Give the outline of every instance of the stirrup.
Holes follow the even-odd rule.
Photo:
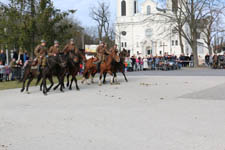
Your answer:
[[[93,64],[97,64],[96,65],[102,61],[99,60],[95,62],[93,62]]]

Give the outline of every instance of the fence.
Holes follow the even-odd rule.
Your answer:
[[[9,81],[9,77],[11,73],[11,80],[20,80],[22,78],[24,70],[22,67],[15,67],[11,68],[7,66],[0,66],[0,81]]]

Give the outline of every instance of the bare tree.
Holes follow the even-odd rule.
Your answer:
[[[207,8],[209,9],[209,12],[207,16],[203,21],[202,19],[202,24],[204,24],[204,26],[201,31],[205,36],[204,41],[207,45],[209,52],[210,55],[214,54],[213,53],[212,45],[214,37],[215,38],[217,37],[215,36],[225,31],[224,26],[222,19],[223,16],[224,18],[224,11],[225,7],[222,5],[219,6],[214,4],[215,2],[215,0],[211,0],[209,4],[208,2]]]
[[[201,33],[202,26],[201,22],[210,14],[210,9],[208,9],[208,5],[213,1],[213,5],[216,6],[223,4],[222,0],[177,0],[177,1],[177,3],[173,3],[173,5],[171,13],[161,14],[169,18],[169,22],[174,23],[174,27],[184,39],[185,39],[192,49],[193,54],[194,58],[194,67],[198,67],[199,62],[198,61],[198,36],[200,31]],[[176,0],[175,0],[172,2],[176,1]]]
[[[103,41],[103,36],[106,36],[104,37],[109,38],[110,20],[110,16],[109,3],[104,2],[106,1],[100,1],[102,2],[99,1],[97,5],[97,6],[92,7],[90,12],[90,16],[93,20],[97,22],[98,26],[98,30],[99,40]]]

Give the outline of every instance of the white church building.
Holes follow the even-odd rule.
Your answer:
[[[172,26],[168,22],[168,18],[157,14],[167,13],[171,13],[173,7],[172,0],[167,0],[166,9],[159,9],[157,3],[153,0],[146,0],[140,4],[139,4],[138,0],[117,0],[117,13],[115,29],[116,31],[116,44],[122,49],[124,48],[130,51],[130,55],[137,55],[144,56],[152,54],[154,56],[158,55],[159,56],[165,53],[172,54],[179,56],[181,53],[180,43],[178,33],[173,32]],[[204,58],[205,54],[208,53],[207,47],[203,39],[198,39],[198,52],[201,57]],[[187,42],[183,38],[184,50],[184,55],[189,55],[193,52]],[[141,8],[139,9],[139,5]]]

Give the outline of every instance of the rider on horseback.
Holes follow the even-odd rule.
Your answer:
[[[55,40],[54,43],[54,45],[50,47],[49,51],[48,52],[48,56],[57,56],[55,55],[59,54],[59,42]]]
[[[103,42],[101,42],[99,46],[98,46],[96,50],[97,56],[96,54],[97,60],[94,64],[97,64],[97,69],[99,72],[100,64],[103,63],[105,60],[107,55],[108,55],[112,52],[106,49],[109,49],[107,48],[107,44],[106,44]]]
[[[45,67],[46,63],[46,57],[47,53],[46,42],[43,40],[41,40],[41,44],[36,47],[34,52],[36,57],[38,61],[38,71],[40,71],[40,69]]]
[[[69,52],[73,52],[77,53],[78,51],[77,47],[75,46],[74,39],[70,39],[70,43],[69,43],[64,47],[63,51],[65,55],[69,54]]]

